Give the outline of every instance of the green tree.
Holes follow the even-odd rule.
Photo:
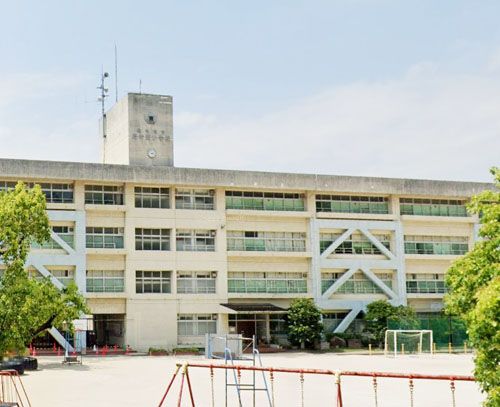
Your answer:
[[[475,367],[475,376],[482,388],[488,395],[485,405],[491,407],[500,405],[500,304],[500,192],[496,191],[486,191],[472,198],[468,206],[469,213],[480,215],[481,228],[479,234],[482,239],[476,243],[472,250],[454,262],[447,272],[446,281],[449,291],[445,298],[446,310],[449,314],[460,316],[466,323],[470,341],[476,350]],[[500,169],[494,167],[491,171],[495,178],[497,188],[500,188]]]
[[[410,307],[401,305],[399,306],[393,306],[386,300],[377,300],[367,305],[367,312],[365,316],[365,320],[367,324],[366,329],[368,332],[372,334],[376,342],[381,346],[384,342],[385,332],[388,328],[389,321],[398,326],[398,329],[414,329],[418,328],[418,322],[414,310]]]
[[[42,243],[50,239],[50,231],[46,208],[45,196],[38,185],[28,190],[23,183],[18,183],[14,190],[0,193],[0,259],[3,264],[3,269],[0,278],[0,358],[8,351],[23,351],[35,336],[54,326],[60,327],[65,323],[71,327],[71,321],[79,317],[82,312],[87,312],[85,301],[74,283],[60,291],[46,278],[39,280],[29,278],[24,266],[32,243]]]
[[[299,345],[303,348],[308,347],[312,347],[316,341],[320,339],[323,328],[321,321],[321,313],[314,303],[312,299],[304,298],[300,298],[292,301],[286,316],[286,320],[287,334],[289,342],[294,345]]]

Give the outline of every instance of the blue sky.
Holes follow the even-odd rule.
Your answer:
[[[180,166],[463,180],[491,180],[487,169],[500,161],[500,1],[417,0],[285,1],[26,1],[2,3],[0,27],[0,157],[98,162],[99,158],[97,87],[101,65],[113,75],[113,46],[117,43],[119,56],[119,96],[138,89],[141,79],[143,92],[170,94],[174,97],[175,164]],[[110,80],[109,108],[114,100],[114,77]]]

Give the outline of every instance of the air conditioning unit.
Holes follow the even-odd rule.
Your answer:
[[[216,235],[216,231],[215,230],[211,230],[210,232],[210,236],[213,237],[217,236]]]
[[[211,273],[211,277],[214,278],[218,277],[217,276],[217,271],[212,271]]]
[[[209,190],[209,194],[210,196],[214,196],[215,194],[215,190]]]

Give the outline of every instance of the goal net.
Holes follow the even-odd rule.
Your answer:
[[[384,352],[386,355],[391,354],[395,356],[405,354],[412,354],[433,353],[433,330],[392,330],[388,329],[385,333],[385,341]]]

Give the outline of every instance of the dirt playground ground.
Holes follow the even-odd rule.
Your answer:
[[[110,356],[110,357],[86,357],[81,365],[66,366],[61,364],[62,357],[39,357],[39,371],[27,372],[23,379],[33,407],[101,407],[120,406],[149,407],[157,406],[174,371],[176,361],[209,362],[201,356],[182,357]],[[470,375],[473,368],[472,355],[401,356],[397,358],[367,355],[287,353],[283,354],[266,354],[262,356],[263,366],[341,370],[375,371]],[[336,406],[336,393],[333,376],[304,375],[304,406]],[[449,382],[415,380],[414,395],[414,406],[429,407],[453,406]],[[343,377],[342,382],[344,407],[375,406],[372,378],[354,377]],[[275,406],[281,407],[302,406],[302,397],[300,380],[298,374],[276,373],[274,383]],[[378,407],[395,407],[410,406],[408,380],[394,379],[379,379],[377,388],[378,396]],[[196,406],[211,406],[211,390],[209,369],[191,368],[190,373]],[[456,382],[456,407],[479,407],[483,398],[475,383]],[[215,406],[225,406],[224,372],[220,370],[214,374]],[[176,406],[180,380],[177,380],[164,406]],[[228,389],[229,406],[238,406],[235,387]],[[269,406],[264,392],[258,392],[255,406]],[[253,406],[251,392],[244,392],[243,406]],[[251,380],[251,373],[242,373],[241,384]],[[185,392],[182,406],[191,405]],[[262,376],[257,374],[257,384],[262,385]]]

